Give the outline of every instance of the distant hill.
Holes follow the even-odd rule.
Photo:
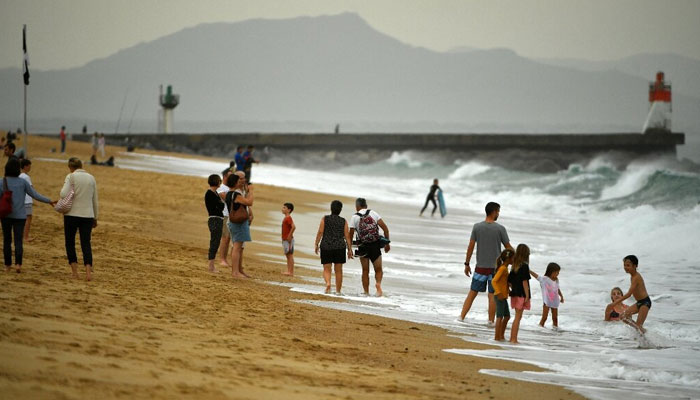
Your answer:
[[[133,131],[153,131],[156,127],[158,85],[171,83],[181,102],[175,110],[175,127],[177,131],[328,130],[338,121],[345,131],[533,131],[640,131],[647,112],[647,82],[653,78],[653,61],[638,67],[638,73],[631,72],[639,62],[632,58],[619,63],[626,68],[573,68],[569,64],[529,60],[507,49],[483,50],[469,48],[448,52],[437,52],[405,44],[374,29],[354,13],[340,15],[273,20],[256,19],[235,23],[202,24],[146,43],[142,43],[77,68],[49,71],[33,70],[29,92],[30,131],[44,130],[56,121],[89,121],[109,133],[121,115],[121,132],[134,117]],[[19,69],[0,69],[0,123],[12,128],[22,117],[22,86]],[[674,123],[676,128],[700,133],[700,92],[682,88],[674,74]],[[78,132],[83,122],[68,128]]]

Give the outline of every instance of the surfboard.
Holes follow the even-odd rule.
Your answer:
[[[443,217],[444,218],[447,213],[444,197],[441,189],[437,191],[438,201],[441,217]]]

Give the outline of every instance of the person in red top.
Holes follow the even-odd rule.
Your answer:
[[[66,141],[66,139],[65,126],[62,126],[60,132],[61,149],[61,153],[65,153]]]
[[[296,228],[290,214],[293,212],[294,206],[292,203],[285,203],[282,207],[282,212],[285,216],[282,223],[282,242],[283,248],[287,261],[287,271],[281,274],[288,276],[293,276],[294,272],[294,259],[293,255],[294,249],[294,241],[293,234]]]

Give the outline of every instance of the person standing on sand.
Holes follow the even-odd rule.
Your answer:
[[[27,217],[23,235],[25,242],[31,242],[32,240],[29,236],[30,228],[32,219],[33,211],[33,198],[29,195],[25,195],[25,208]],[[31,179],[28,174],[31,170],[31,161],[28,159],[21,159],[20,162],[21,173],[19,177],[27,181],[29,185],[33,187]]]
[[[465,261],[465,273],[468,278],[471,273],[470,261],[475,247],[478,242],[477,251],[477,261],[469,292],[463,306],[459,320],[463,321],[470,309],[474,300],[479,292],[484,292],[488,289],[488,295],[489,299],[488,312],[489,323],[494,323],[495,313],[494,290],[491,282],[496,264],[496,260],[501,252],[501,243],[505,248],[512,249],[505,227],[496,222],[500,213],[500,204],[490,201],[485,208],[486,216],[485,220],[474,225],[472,230]]]
[[[74,191],[72,207],[64,216],[64,225],[65,245],[68,261],[71,267],[73,277],[78,279],[77,266],[77,255],[75,249],[75,236],[79,231],[83,261],[86,271],[86,280],[90,281],[92,277],[93,260],[91,244],[91,230],[97,227],[98,209],[98,196],[95,178],[82,168],[82,161],[76,157],[72,157],[67,161],[70,172],[66,177],[60,193],[61,198],[66,197],[71,190],[71,183]]]
[[[249,145],[246,152],[243,153],[244,165],[244,169],[245,174],[246,182],[250,183],[252,175],[252,164],[260,162],[253,157],[254,150],[255,150],[253,145]]]
[[[363,198],[357,198],[355,202],[357,213],[352,216],[350,224],[349,236],[352,238],[356,231],[360,242],[358,249],[358,254],[362,267],[362,283],[365,295],[369,295],[369,262],[371,261],[374,266],[377,296],[382,296],[381,282],[383,277],[381,247],[379,228],[383,231],[385,239],[389,240],[389,230],[379,214],[374,211],[367,209],[367,201]],[[390,251],[390,244],[384,246],[385,253]]]
[[[326,286],[325,293],[329,295],[331,288],[331,266],[333,265],[335,271],[336,283],[336,294],[340,295],[342,286],[343,276],[342,267],[346,260],[346,248],[348,258],[353,259],[352,246],[352,240],[350,235],[347,221],[339,215],[342,210],[342,203],[338,200],[333,200],[330,206],[331,214],[323,217],[320,222],[315,242],[315,253],[319,255],[319,242],[321,261],[324,269],[323,276]]]
[[[242,272],[244,276],[245,275],[242,263],[243,256],[242,256],[245,249],[245,242],[241,244],[238,270]],[[243,171],[237,171],[233,173],[238,176],[242,187],[247,188],[247,183],[248,184],[245,180],[245,175]],[[248,226],[252,225],[252,222],[254,218],[253,209],[252,205],[247,207],[248,217]],[[247,189],[241,189],[241,193],[242,193],[244,197],[247,196]],[[231,253],[231,258],[233,258],[233,247]],[[229,234],[230,237],[230,231]]]
[[[61,149],[60,153],[65,153],[66,143],[66,137],[65,126],[62,126],[59,134],[61,145]]]
[[[282,273],[282,275],[290,276],[294,276],[294,239],[293,234],[296,229],[296,227],[291,216],[295,206],[291,203],[284,203],[282,207],[282,214],[285,216],[282,223],[282,245],[287,263],[287,271]]]
[[[432,202],[433,206],[432,213],[431,211],[431,216],[433,216],[438,207],[435,199],[437,190],[441,190],[438,184],[438,179],[434,179],[433,184],[430,188],[429,193],[426,198],[425,204],[421,210],[419,215],[421,216],[427,207],[429,202]]]
[[[208,226],[210,233],[210,243],[208,255],[208,268],[209,272],[214,273],[218,272],[214,265],[217,251],[220,245],[224,221],[223,210],[225,207],[224,200],[217,194],[217,190],[221,184],[221,177],[217,174],[213,174],[208,177],[209,188],[206,192],[204,198],[205,204],[208,214]]]
[[[105,145],[106,141],[104,133],[100,133],[98,140],[98,148],[101,154],[101,157],[104,158],[105,156]]]
[[[228,225],[230,232],[231,239],[233,243],[231,268],[233,278],[248,278],[249,276],[243,272],[242,265],[242,252],[244,243],[251,241],[250,230],[250,218],[240,223],[235,223],[229,220]],[[252,206],[254,201],[253,188],[247,185],[244,179],[240,179],[237,174],[230,174],[227,180],[227,185],[231,189],[226,196],[226,204],[229,209],[229,218],[231,218],[232,214],[241,207],[247,210],[247,206]]]
[[[26,219],[25,196],[28,195],[44,203],[55,204],[55,202],[35,191],[33,187],[25,180],[19,177],[21,169],[19,160],[15,158],[10,158],[5,165],[5,173],[2,185],[0,185],[0,196],[7,191],[11,191],[11,196],[12,208],[11,212],[0,219],[2,227],[3,237],[3,250],[5,270],[8,273],[12,267],[12,243],[14,234],[15,256],[14,270],[20,274],[23,260],[23,242],[24,230]]]
[[[243,154],[244,146],[240,145],[238,146],[236,151],[237,151],[234,157],[235,165],[235,170],[238,171],[244,171],[245,163],[244,155]]]
[[[98,148],[98,139],[99,141],[98,133],[96,132],[94,132],[92,138],[91,137],[92,155],[94,157],[96,157],[97,152]]]
[[[219,262],[221,266],[228,268],[230,265],[226,258],[228,253],[230,238],[230,233],[226,221],[228,221],[228,207],[224,207],[223,210],[224,223],[222,225],[222,231],[219,249]],[[226,184],[228,177],[232,172],[232,168],[228,168],[222,171],[222,183],[216,190],[222,201],[225,202],[225,198],[230,189]]]

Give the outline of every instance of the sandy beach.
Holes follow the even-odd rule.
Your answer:
[[[508,399],[527,398],[568,399],[581,397],[565,388],[479,374],[479,369],[538,370],[530,365],[446,353],[443,349],[484,347],[448,335],[444,329],[402,321],[323,308],[295,301],[330,297],[292,292],[286,287],[269,283],[299,279],[281,277],[282,264],[269,262],[265,254],[281,255],[281,248],[260,243],[277,243],[280,219],[271,218],[285,200],[293,199],[296,214],[325,213],[317,204],[328,204],[335,196],[256,184],[255,224],[270,227],[267,236],[253,232],[254,242],[246,247],[244,268],[254,279],[234,280],[227,269],[216,275],[205,272],[209,235],[203,198],[207,179],[86,165],[86,170],[95,176],[99,188],[100,217],[92,238],[95,268],[92,282],[71,279],[64,250],[62,217],[46,204],[35,202],[30,243],[25,243],[23,273],[3,273],[0,294],[0,398],[84,399],[89,398],[318,399],[340,398],[351,399]],[[59,145],[58,139],[31,137],[29,144],[33,183],[38,192],[56,200],[67,172],[67,162],[43,161],[79,156],[85,163],[92,152],[89,143],[68,142],[66,156],[49,151]],[[125,149],[107,146],[107,152],[116,156]],[[297,275],[319,273],[297,268]],[[315,232],[316,226],[302,228]],[[345,268],[359,268],[355,263]]]

